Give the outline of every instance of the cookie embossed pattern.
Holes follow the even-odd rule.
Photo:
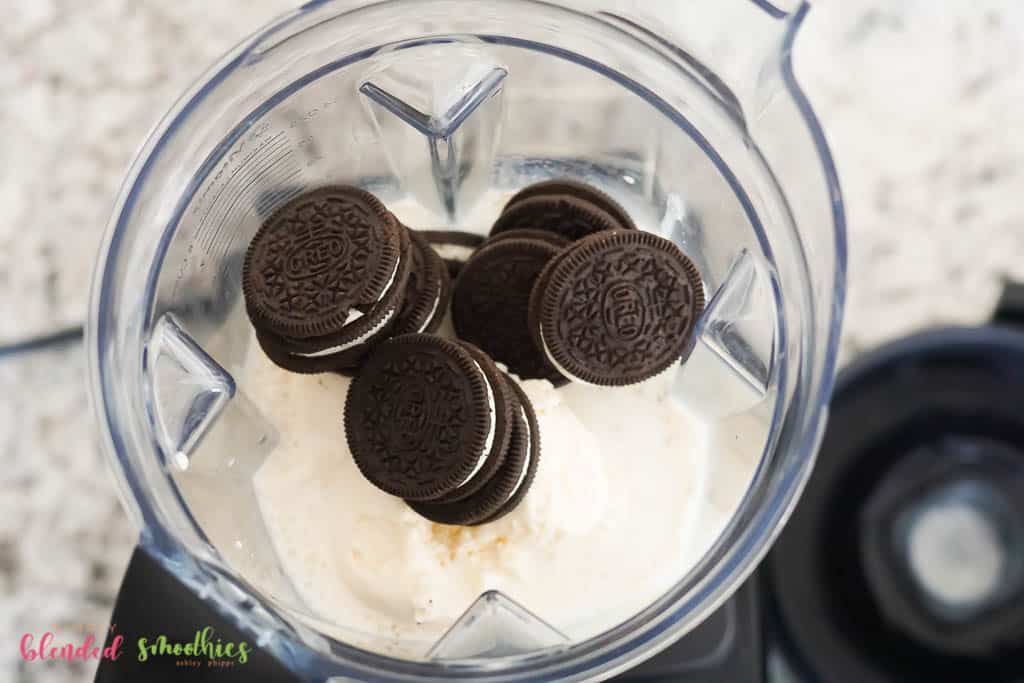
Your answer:
[[[345,412],[345,428],[358,468],[372,483],[388,493],[410,500],[429,500],[449,493],[471,478],[482,458],[487,457],[494,434],[493,390],[472,356],[456,344],[433,336],[407,335],[383,344],[362,369],[349,391]]]
[[[559,257],[542,283],[537,301],[540,337],[545,352],[563,374],[589,384],[619,386],[640,382],[655,376],[685,357],[692,346],[697,322],[704,307],[704,295],[700,275],[691,261],[670,241],[643,232],[609,232],[583,239]]]
[[[253,240],[243,268],[243,283],[250,316],[273,333],[283,336],[306,338],[328,334],[350,321],[351,311],[358,306],[376,303],[391,282],[399,257],[400,247],[398,233],[388,229],[389,213],[373,196],[350,189],[325,188],[306,195],[284,206],[267,221]]]

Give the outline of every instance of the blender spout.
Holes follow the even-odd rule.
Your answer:
[[[625,2],[610,0],[580,0],[585,8],[599,13],[602,17],[673,58],[681,67],[698,76],[735,118],[744,119],[760,108],[760,104],[781,86],[781,79],[773,78],[778,72],[777,66],[792,40],[792,36],[810,7],[804,0],[660,0],[629,0]]]

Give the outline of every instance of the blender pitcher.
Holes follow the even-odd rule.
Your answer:
[[[808,5],[764,0],[315,0],[272,23],[225,56],[176,104],[147,141],[124,184],[102,252],[93,289],[88,341],[94,402],[125,506],[141,530],[141,547],[304,680],[586,680],[607,678],[657,653],[700,623],[739,586],[766,552],[802,491],[821,437],[834,373],[845,277],[845,236],[839,187],[824,138],[792,72],[789,52]],[[411,227],[456,229],[484,234],[507,198],[527,184],[551,178],[573,178],[601,189],[625,207],[639,227],[675,241],[698,265],[708,298],[691,357],[670,370],[672,398],[692,409],[709,431],[711,464],[705,481],[693,483],[704,510],[694,521],[693,565],[642,606],[603,623],[549,623],[543,606],[491,589],[459,606],[460,616],[422,638],[383,639],[338,614],[324,613],[286,574],[255,497],[253,479],[284,436],[271,411],[254,399],[246,359],[256,341],[242,302],[240,275],[245,248],[265,217],[302,191],[337,182],[369,189]],[[615,605],[619,595],[593,595],[595,605]]]

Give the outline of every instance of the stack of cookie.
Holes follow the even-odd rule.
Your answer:
[[[540,456],[540,436],[533,408],[517,382],[501,372],[492,359],[472,345],[427,334],[398,336],[378,346],[351,385],[345,404],[345,430],[356,465],[369,481],[387,493],[403,498],[419,515],[438,523],[454,525],[477,525],[497,520],[516,507],[532,483]]]
[[[335,371],[349,374],[355,371],[375,346],[394,335],[435,331],[446,314],[451,279],[443,262],[422,236],[402,225],[375,196],[354,187],[333,186],[311,191],[285,204],[266,220],[251,242],[243,265],[242,282],[247,311],[259,342],[268,357],[283,368],[300,373]]]
[[[694,265],[673,242],[636,229],[628,214],[610,197],[585,185],[569,181],[551,181],[531,186],[513,196],[494,225],[489,236],[463,263],[454,287],[452,313],[456,335],[481,347],[520,378],[545,378],[560,386],[570,380],[605,386],[619,386],[645,381],[686,357],[693,342],[695,325],[704,305],[703,285]]]

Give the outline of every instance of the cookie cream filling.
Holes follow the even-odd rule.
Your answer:
[[[576,376],[561,366],[550,351],[544,332],[544,328],[543,324],[539,324],[540,332],[539,336],[542,344],[542,350],[546,358],[549,362],[563,377],[572,379],[574,381],[587,386],[594,387],[599,387],[600,385],[594,384]]]
[[[449,260],[463,262],[467,261],[475,251],[475,247],[454,244],[439,243],[430,245],[443,260]]]
[[[526,452],[524,461],[517,482],[509,494],[508,498],[511,499],[516,493],[522,485],[526,477],[532,456],[532,433],[525,409],[521,407],[521,417],[526,430]]]
[[[396,260],[395,266],[388,281],[385,285],[380,296],[375,303],[379,303],[383,301],[394,285],[403,257],[400,253],[399,256]]]
[[[292,352],[291,355],[308,358],[314,358],[328,356],[358,346],[371,338],[393,318],[398,309],[392,308],[385,315],[378,324],[365,333],[354,340],[314,352],[303,353],[297,352]]]
[[[489,412],[489,430],[482,453],[472,471],[459,485],[457,488],[461,487],[467,484],[482,468],[491,454],[496,431],[496,405],[494,393],[491,384],[479,363],[474,360],[473,362],[476,369],[482,377],[486,386]]]
[[[423,333],[429,326],[437,312],[442,296],[442,291],[439,290],[428,315],[426,317],[423,323],[417,331],[419,333]]]
[[[401,262],[401,254],[396,261],[395,266],[388,281],[377,300],[374,304],[378,304],[384,300],[394,284]],[[350,309],[347,315],[344,325],[348,325],[360,319],[367,314],[357,309]],[[297,355],[307,355],[305,354],[294,354]]]

